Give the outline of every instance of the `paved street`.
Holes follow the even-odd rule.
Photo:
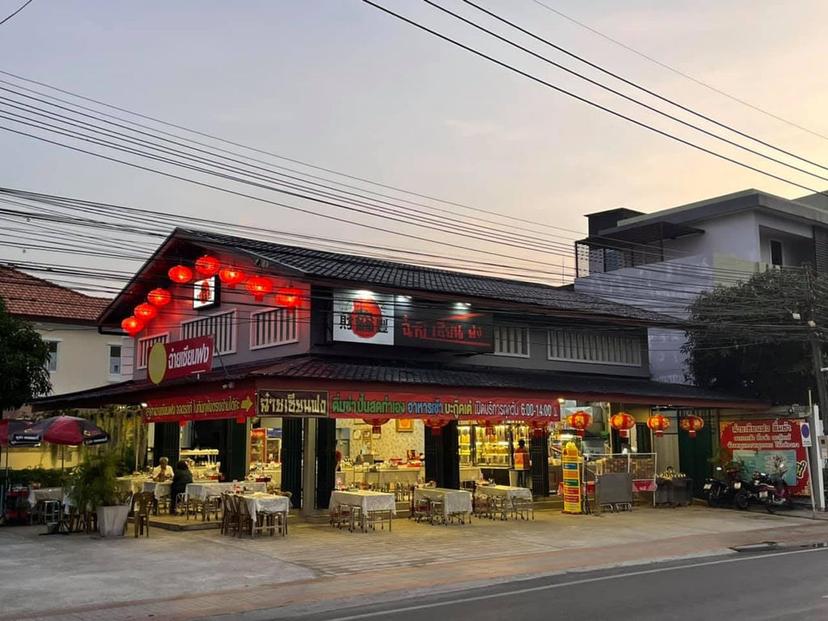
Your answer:
[[[378,606],[357,608],[299,617],[308,621],[356,621],[362,619],[385,619],[393,621],[419,621],[426,615],[448,620],[474,619],[478,621],[493,621],[509,618],[529,621],[556,618],[576,620],[611,618],[619,621],[718,619],[825,620],[828,616],[828,578],[825,574],[828,552],[826,548],[806,548],[770,553],[766,552],[660,564],[638,568],[608,570],[518,582],[435,597],[425,597]],[[267,615],[260,613],[247,619],[267,619]]]

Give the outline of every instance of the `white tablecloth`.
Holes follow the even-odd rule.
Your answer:
[[[482,475],[481,471],[479,467],[465,466],[460,466],[460,482],[471,481],[476,481],[481,479]]]
[[[209,496],[218,496],[225,492],[237,490],[251,492],[267,492],[267,483],[250,481],[230,482],[203,481],[189,484],[184,488],[188,498],[203,501]]]
[[[247,507],[253,521],[255,523],[257,516],[257,512],[264,510],[272,512],[289,512],[290,500],[288,497],[271,494],[259,493],[245,494],[241,496]]]
[[[443,488],[416,488],[414,491],[414,501],[425,498],[432,500],[438,500],[443,502],[443,513],[446,517],[452,514],[467,513],[472,513],[472,495],[469,491]]]
[[[163,482],[149,481],[144,481],[142,485],[142,492],[152,492],[155,498],[157,499],[163,496],[170,496],[171,490],[171,482],[167,481]]]
[[[28,501],[31,507],[34,507],[39,501],[52,500],[63,501],[64,497],[64,491],[62,487],[58,487],[56,488],[49,488],[31,489],[28,497]]]
[[[477,494],[484,495],[491,497],[504,497],[509,500],[520,499],[532,500],[532,494],[530,489],[522,487],[506,486],[498,485],[477,486]]]
[[[143,491],[143,484],[148,480],[143,476],[126,476],[122,477],[117,477],[117,484],[120,489],[134,494]]]
[[[354,491],[341,491],[337,490],[332,492],[329,505],[331,509],[335,509],[341,505],[353,506],[360,507],[364,514],[370,511],[383,510],[390,510],[394,516],[396,513],[396,503],[394,494],[364,490]]]

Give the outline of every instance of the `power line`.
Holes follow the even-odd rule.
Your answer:
[[[570,16],[540,0],[530,0],[547,10],[552,12],[574,24],[589,31],[598,36],[644,59],[711,91],[769,117],[824,140],[828,140],[828,136],[797,123],[740,98],[661,61],[623,42],[604,33],[589,25]]]
[[[0,21],[0,26],[1,26],[10,20],[18,14],[30,4],[33,0],[25,0],[27,1],[16,10]]]

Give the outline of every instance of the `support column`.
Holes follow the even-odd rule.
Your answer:
[[[291,492],[291,503],[293,508],[300,508],[302,501],[302,440],[303,430],[302,419],[282,418],[281,488],[280,489]]]
[[[336,421],[332,419],[317,419],[316,447],[317,457],[316,486],[316,509],[328,509],[330,497],[335,485],[336,465]]]
[[[436,432],[427,427],[425,431],[425,474],[428,481],[434,480],[438,487],[458,489],[460,485],[458,431],[457,422],[451,422]]]
[[[542,435],[536,435],[535,430],[530,434],[529,448],[531,467],[531,476],[533,496],[537,497],[544,496],[549,496],[550,489],[549,482],[548,449],[548,444],[549,434],[545,429]]]
[[[312,418],[303,419],[304,433],[302,444],[303,448],[302,471],[301,477],[303,492],[301,512],[304,515],[311,515],[315,512],[316,489],[316,471],[317,467],[316,460],[317,455],[316,446],[317,420]]]

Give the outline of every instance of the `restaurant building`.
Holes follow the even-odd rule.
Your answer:
[[[677,440],[653,433],[647,422],[655,413],[672,422],[676,434],[680,417],[694,412],[710,420],[723,408],[746,410],[762,405],[715,394],[689,386],[652,382],[648,377],[647,328],[671,321],[648,311],[541,284],[468,274],[177,228],[100,316],[99,329],[106,334],[134,336],[133,380],[37,401],[37,410],[114,408],[140,413],[151,429],[147,461],[186,455],[214,463],[225,479],[268,478],[292,493],[292,503],[307,512],[326,508],[333,488],[354,483],[390,489],[423,480],[454,488],[482,477],[506,483],[521,477],[515,455],[521,439],[529,450],[526,480],[538,497],[556,490],[561,444],[575,437],[570,423],[575,412],[583,429],[582,449],[598,454],[625,450],[658,453],[661,464],[677,466]],[[630,431],[610,429],[612,415],[628,412]]]

